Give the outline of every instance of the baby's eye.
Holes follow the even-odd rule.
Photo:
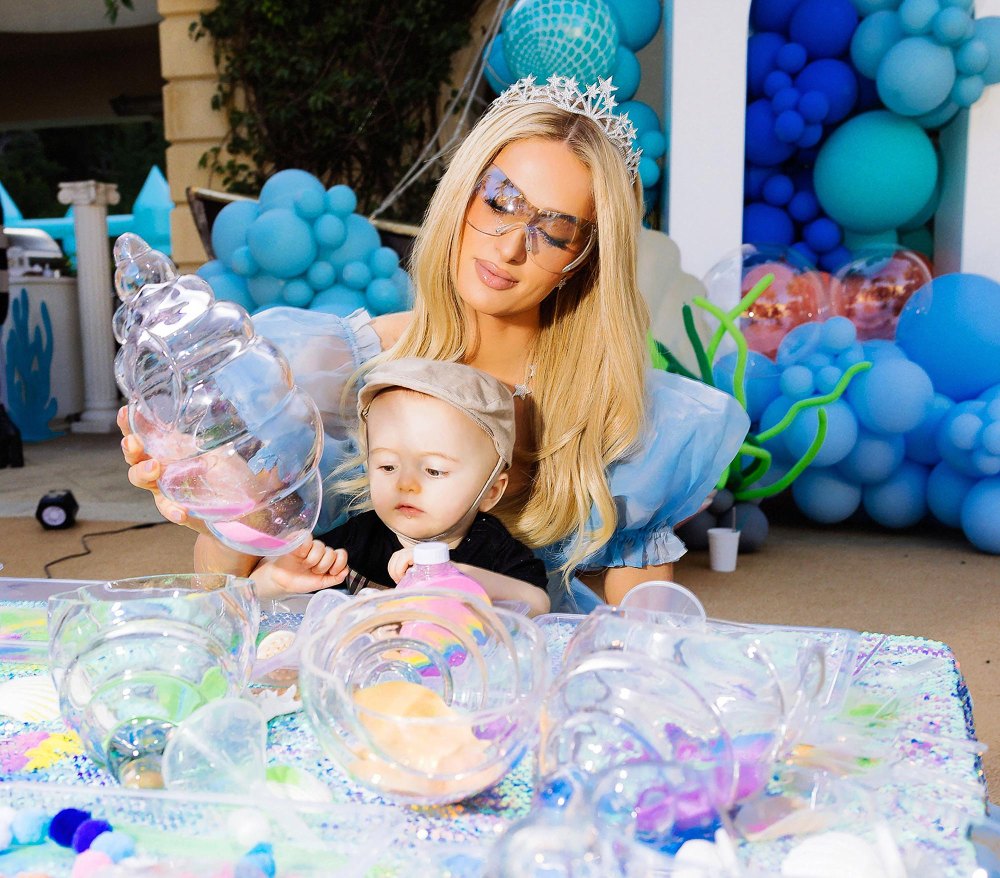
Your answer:
[[[448,474],[444,471],[432,468],[424,468],[427,475],[433,478],[443,477]]]
[[[382,472],[391,473],[395,471],[395,466],[391,464],[382,464],[376,468]]]

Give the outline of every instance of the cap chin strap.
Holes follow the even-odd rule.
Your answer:
[[[407,536],[394,529],[390,528],[404,548],[413,547],[419,542],[440,541],[448,543],[449,548],[455,548],[465,536],[479,510],[479,505],[497,477],[503,471],[505,461],[498,457],[498,462],[477,496],[472,502],[468,509],[455,524],[438,534],[417,540]]]

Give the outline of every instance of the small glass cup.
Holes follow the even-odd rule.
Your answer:
[[[382,592],[341,604],[317,624],[302,647],[299,679],[305,711],[324,750],[355,780],[392,799],[422,805],[458,802],[496,784],[534,741],[540,704],[548,681],[548,661],[544,636],[533,621],[517,613],[494,608],[472,595],[441,589],[411,593]]]
[[[48,598],[49,665],[65,722],[80,734],[88,754],[125,786],[162,787],[160,760],[173,728],[188,716],[213,699],[240,695],[248,682],[260,612],[254,585],[250,580],[222,574],[182,574],[151,576],[89,585]]]

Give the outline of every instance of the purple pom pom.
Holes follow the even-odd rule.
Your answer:
[[[75,831],[72,837],[72,848],[78,853],[88,850],[95,839],[103,833],[111,831],[112,827],[108,822],[100,819],[88,819],[81,823]]]
[[[68,848],[72,846],[74,833],[80,825],[91,818],[90,812],[72,808],[60,810],[53,818],[49,827],[49,837],[58,845]]]

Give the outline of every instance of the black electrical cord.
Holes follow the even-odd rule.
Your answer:
[[[131,525],[123,528],[87,533],[80,538],[84,551],[63,556],[45,564],[44,569],[46,578],[52,578],[49,568],[64,561],[87,556],[93,552],[87,541],[93,537],[118,534],[135,530],[146,529],[169,523],[165,522],[148,522]]]

